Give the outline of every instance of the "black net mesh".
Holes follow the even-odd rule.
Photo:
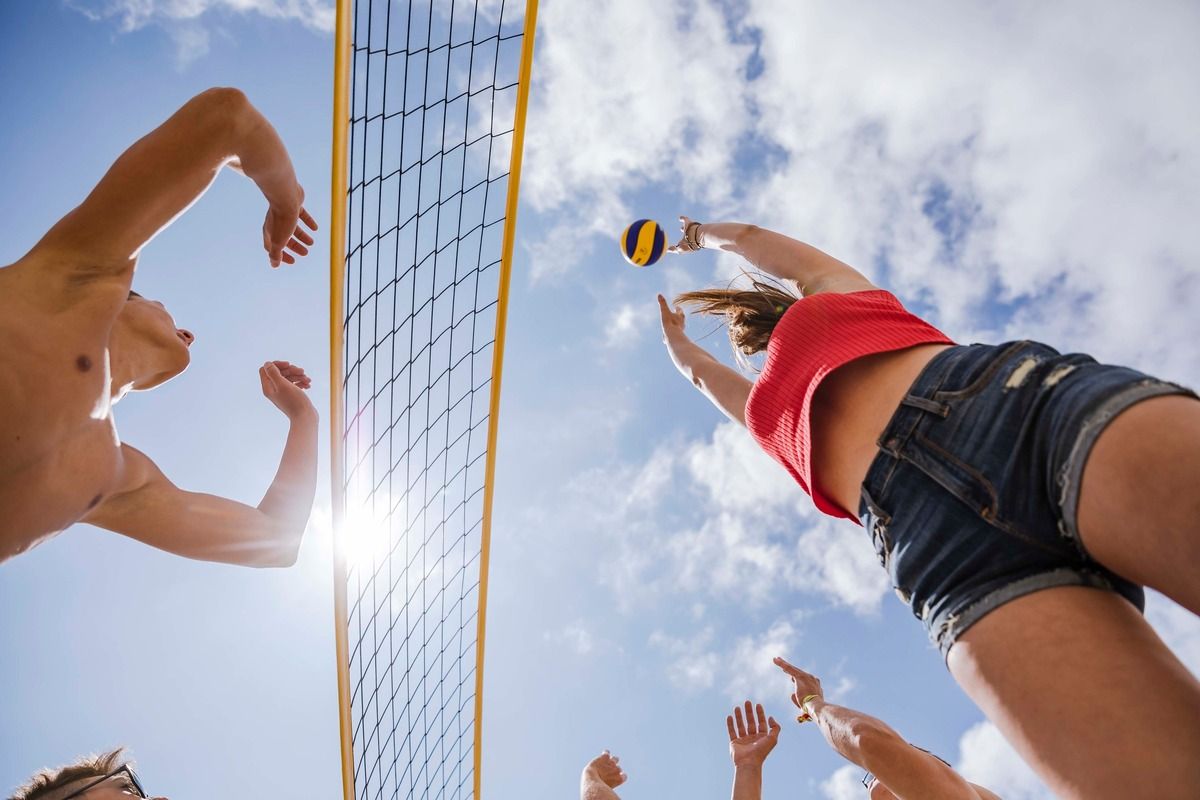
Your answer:
[[[348,640],[355,789],[356,798],[471,798],[475,766],[476,653],[485,474],[501,254],[524,22],[525,4],[492,0],[422,2],[355,0],[353,14],[344,336],[343,533],[347,557]]]

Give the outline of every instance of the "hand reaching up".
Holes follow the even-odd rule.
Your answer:
[[[302,368],[285,361],[269,361],[259,368],[260,379],[264,396],[268,399],[291,420],[311,414],[315,418],[316,410],[304,391],[311,387],[311,381]]]
[[[735,707],[733,715],[727,716],[727,726],[730,742],[730,753],[735,767],[760,767],[776,744],[781,728],[774,718],[766,716],[762,704],[753,705],[749,699],[745,703],[745,714],[743,718],[742,707]]]
[[[619,766],[619,759],[606,750],[601,755],[595,758],[586,765],[581,776],[581,800],[610,800],[618,797],[613,790],[627,780],[628,776]]]

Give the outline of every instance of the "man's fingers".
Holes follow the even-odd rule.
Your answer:
[[[739,738],[747,735],[745,724],[743,720],[741,708],[740,706],[736,706],[734,711],[735,721],[735,725]]]
[[[301,227],[297,226],[293,232],[293,236],[305,244],[310,246],[314,244],[314,238]]]
[[[758,732],[754,713],[754,709],[751,701],[747,700],[745,702],[745,715],[747,726],[747,733],[750,735],[754,735]]]
[[[294,237],[288,240],[286,247],[298,255],[302,256],[306,256],[309,252],[307,247],[296,238]]]
[[[779,733],[781,729],[780,725],[772,715],[767,721],[768,727],[771,734],[775,735]]]
[[[312,230],[317,230],[319,226],[313,217],[302,207],[299,213],[299,218]]]
[[[765,732],[768,726],[764,709],[761,704],[756,704],[756,713],[758,729],[761,732]]]
[[[734,720],[732,716],[727,716],[727,728],[730,741],[734,741],[737,737],[734,726]]]

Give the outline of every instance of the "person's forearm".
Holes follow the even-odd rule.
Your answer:
[[[732,420],[745,424],[745,406],[752,383],[736,371],[723,364],[702,348],[690,341],[683,341],[673,345],[673,352],[676,356],[681,373],[691,381],[712,403]]]
[[[813,246],[776,232],[750,224],[737,222],[708,222],[700,224],[694,235],[703,247],[721,249],[740,255],[755,268],[781,279],[795,282],[802,293],[806,295],[818,290],[832,277],[852,274],[865,281],[864,277],[850,266]]]
[[[762,790],[762,768],[760,764],[756,766],[736,766],[734,776],[732,792],[732,800],[761,800]]]
[[[873,762],[879,753],[889,749],[878,745],[894,740],[898,743],[904,743],[903,739],[885,723],[874,717],[852,709],[828,703],[818,697],[810,701],[807,707],[829,745],[846,759],[871,772],[879,772],[881,765]]]
[[[598,776],[585,771],[581,779],[580,800],[620,800],[619,795]]]
[[[268,201],[274,204],[300,206],[301,199],[297,192],[298,183],[290,157],[282,140],[273,126],[240,92],[241,101],[236,104],[235,122],[232,128],[234,135],[230,144],[232,156],[236,158],[236,167],[256,183]]]
[[[313,410],[290,420],[290,428],[277,472],[271,485],[256,508],[279,524],[281,535],[285,540],[282,545],[289,548],[298,548],[311,511],[316,485],[317,463],[318,417]]]

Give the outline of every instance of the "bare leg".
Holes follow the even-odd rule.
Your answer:
[[[951,649],[948,667],[959,684],[1059,797],[1092,800],[1151,798],[1158,800],[1189,800],[1196,797],[1200,781],[1200,682],[1181,664],[1132,605],[1115,593],[1083,587],[1064,587],[1040,591],[999,607],[970,628]]]
[[[1165,396],[1139,402],[1115,418],[1098,438],[1084,469],[1078,512],[1079,530],[1086,548],[1099,562],[1128,579],[1155,588],[1194,613],[1200,614],[1200,401],[1184,396]]]

